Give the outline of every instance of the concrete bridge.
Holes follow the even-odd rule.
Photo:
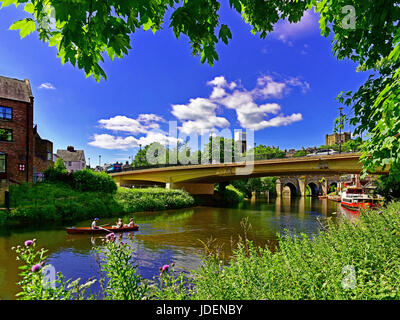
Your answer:
[[[326,194],[327,190],[331,178],[333,183],[338,181],[338,176],[345,174],[360,174],[362,167],[359,158],[360,154],[356,153],[350,153],[311,157],[287,158],[254,161],[252,170],[244,174],[246,163],[232,163],[202,164],[144,169],[140,169],[110,174],[119,186],[129,186],[146,184],[151,185],[161,185],[167,188],[178,189],[183,189],[192,194],[214,194],[214,183],[254,177],[273,176],[280,177],[277,182],[277,188],[278,194],[281,194],[283,187],[286,185],[293,189],[296,195],[305,195],[306,186],[309,185],[315,193],[317,188]],[[331,177],[325,182],[320,182],[321,177]],[[378,172],[383,174],[386,172]]]

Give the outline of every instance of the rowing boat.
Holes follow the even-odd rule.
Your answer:
[[[90,227],[78,227],[66,228],[66,232],[69,234],[98,234],[122,232],[136,231],[140,228],[139,227],[138,225],[134,225],[133,227],[125,227],[117,228],[109,227],[105,228],[103,227],[100,229],[93,229]]]

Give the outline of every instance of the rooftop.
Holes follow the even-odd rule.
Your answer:
[[[26,80],[21,80],[0,76],[0,98],[25,102],[30,102],[30,97],[32,97],[32,93],[30,84],[28,79],[24,79]]]
[[[76,150],[72,151],[66,150],[62,150],[58,149],[57,152],[57,156],[63,160],[66,161],[76,162],[81,161],[85,161],[84,151],[82,150]]]

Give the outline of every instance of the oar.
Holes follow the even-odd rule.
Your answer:
[[[111,225],[110,222],[109,224],[105,224],[98,227],[102,227]]]
[[[98,226],[98,228],[106,231],[110,233],[114,233],[113,232],[107,229],[100,226]]]

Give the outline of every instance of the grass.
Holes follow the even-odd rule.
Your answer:
[[[26,223],[57,222],[67,222],[91,219],[95,217],[109,217],[121,214],[142,211],[150,211],[189,207],[194,205],[194,199],[187,193],[181,190],[167,190],[162,188],[140,189],[128,189],[120,188],[114,193],[110,193],[87,191],[79,191],[64,183],[44,183],[26,184],[10,187],[10,204],[12,209],[8,215],[4,218],[4,214],[0,216],[0,224],[9,222]]]

